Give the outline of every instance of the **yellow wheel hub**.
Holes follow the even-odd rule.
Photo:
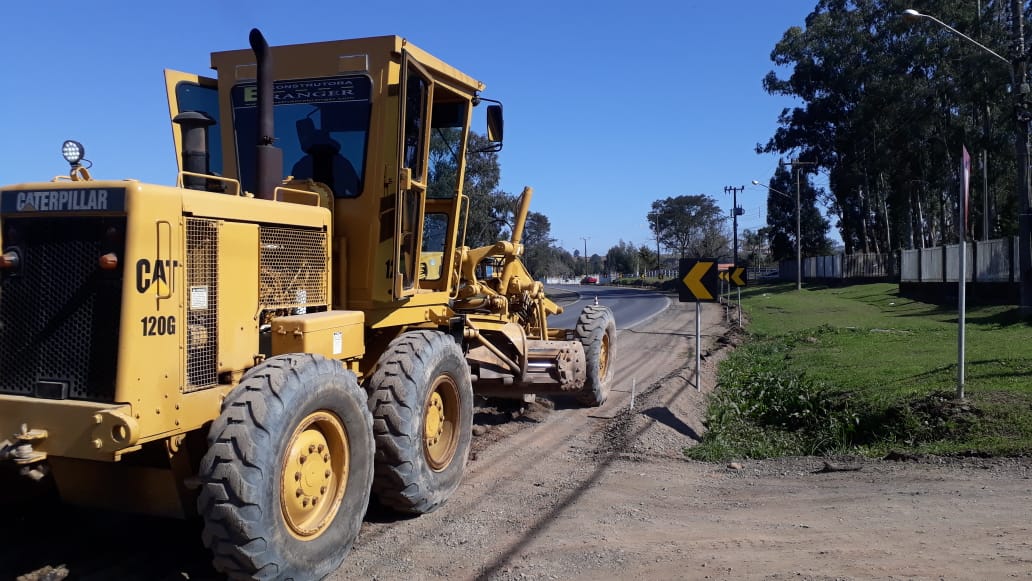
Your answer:
[[[441,471],[449,465],[458,445],[459,401],[458,390],[453,380],[447,376],[441,376],[435,381],[426,401],[424,419],[424,453],[430,467],[435,471]]]
[[[284,519],[293,535],[304,540],[310,540],[320,535],[333,520],[344,497],[350,463],[347,433],[339,418],[333,413],[326,411],[317,411],[307,416],[297,427],[289,440],[281,478],[281,506]]]
[[[610,345],[610,338],[608,334],[603,334],[601,348],[599,356],[599,379],[603,381],[607,374]]]

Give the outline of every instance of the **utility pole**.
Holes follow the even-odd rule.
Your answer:
[[[588,276],[588,266],[587,245],[587,241],[591,238],[590,237],[580,237],[584,242],[584,276]]]
[[[725,194],[730,193],[733,195],[733,206],[732,210],[734,238],[733,245],[733,264],[737,269],[738,263],[738,239],[737,235],[738,217],[739,216],[744,214],[744,210],[737,205],[737,192],[744,192],[745,186],[738,187],[725,186],[724,190]]]
[[[786,163],[782,162],[782,165],[791,165],[796,172],[797,189],[796,198],[796,211],[797,225],[796,232],[797,238],[796,242],[797,248],[797,291],[801,291],[801,281],[802,277],[801,268],[801,251],[802,243],[801,220],[801,180],[800,178],[803,166],[811,166],[816,165],[816,162],[804,162],[797,159]]]
[[[1019,243],[1018,256],[1020,280],[1019,287],[1020,291],[1019,313],[1024,317],[1032,316],[1032,208],[1032,203],[1029,179],[1029,121],[1031,116],[1029,96],[1030,88],[1027,76],[1027,54],[1024,40],[1023,17],[1024,2],[1020,0],[1012,0],[1011,6],[1014,47],[1015,52],[1011,61],[1014,82],[1017,86],[1016,119],[1017,128],[1016,143],[1017,179],[1017,190],[1019,206]]]

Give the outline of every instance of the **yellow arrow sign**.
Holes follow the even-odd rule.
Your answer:
[[[728,273],[725,269],[725,271],[721,271],[718,273],[718,277],[720,280],[727,281],[728,279]]]
[[[740,287],[742,286],[746,286],[746,281],[742,278],[745,272],[745,267],[737,267],[731,272],[730,277],[731,282]]]
[[[682,280],[691,293],[694,295],[697,300],[713,300],[713,295],[701,280],[714,265],[714,262],[707,262],[699,261],[692,267]]]

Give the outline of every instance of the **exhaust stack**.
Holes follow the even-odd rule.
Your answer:
[[[256,58],[257,68],[257,106],[258,112],[257,121],[256,162],[256,197],[269,200],[273,199],[273,191],[282,182],[283,166],[282,150],[275,147],[273,107],[274,93],[271,56],[269,46],[261,32],[256,28],[251,30],[249,40]]]

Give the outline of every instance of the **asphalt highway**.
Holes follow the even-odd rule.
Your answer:
[[[551,328],[573,328],[584,307],[596,303],[609,307],[613,312],[616,321],[617,329],[627,329],[641,324],[660,314],[669,304],[670,300],[665,294],[651,290],[629,287],[603,286],[570,284],[572,285],[548,285],[545,292],[564,308],[564,313],[550,317],[548,323]]]

